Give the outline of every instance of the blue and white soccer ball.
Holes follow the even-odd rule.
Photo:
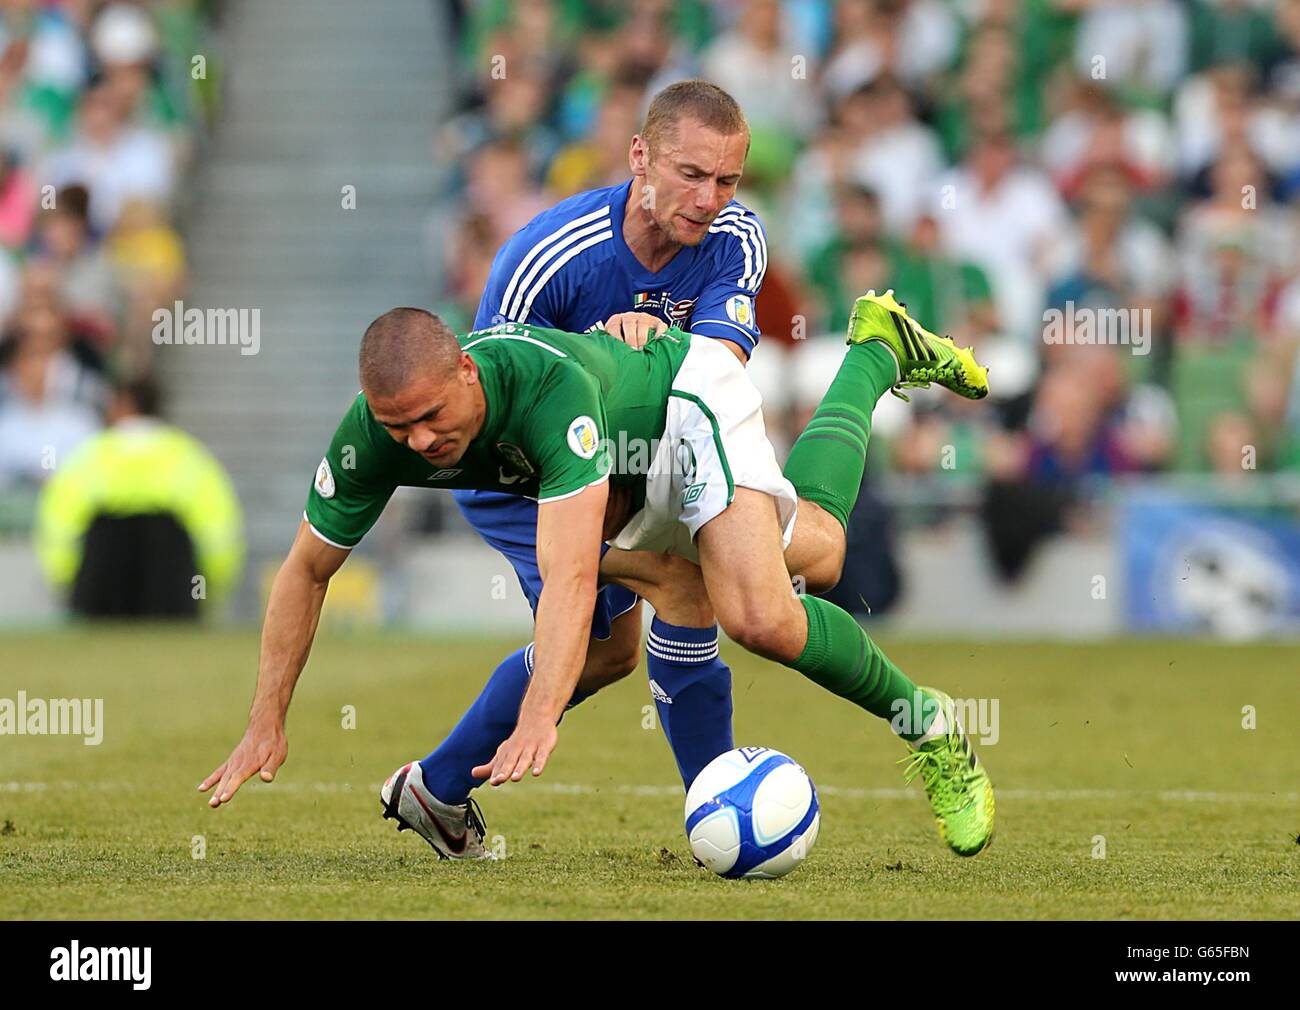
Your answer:
[[[816,789],[804,769],[782,752],[760,747],[742,747],[722,754],[705,766],[689,788],[685,807],[686,831],[694,856],[708,869],[726,878],[778,878],[792,871],[805,859],[816,841],[821,816]]]

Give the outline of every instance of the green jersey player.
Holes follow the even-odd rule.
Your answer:
[[[397,486],[508,490],[538,499],[537,552],[544,583],[536,614],[535,665],[514,732],[474,774],[496,785],[541,773],[557,741],[556,725],[579,681],[598,580],[626,583],[660,609],[672,587],[646,584],[636,558],[667,553],[698,563],[698,577],[728,635],[750,651],[794,670],[885,720],[911,745],[907,777],[922,776],[942,836],[958,854],[974,855],[992,839],[993,789],[943,692],[915,686],[883,653],[849,614],[821,598],[791,594],[790,576],[815,570],[846,523],[860,484],[872,409],[885,390],[936,382],[973,399],[987,393],[987,378],[970,353],[919,327],[889,293],[857,300],[849,330],[849,350],[823,402],[781,469],[764,431],[759,396],[737,358],[716,343],[672,329],[637,351],[618,341],[510,323],[458,337],[422,309],[395,309],[375,320],[362,339],[361,391],[339,426],[310,493],[303,526],[271,593],[258,687],[244,742],[200,787],[219,786],[211,804],[218,807],[256,770],[268,781],[284,758],[283,715],[306,656],[329,578],[378,517]],[[386,813],[436,844],[434,815],[407,765],[393,774],[380,792]]]

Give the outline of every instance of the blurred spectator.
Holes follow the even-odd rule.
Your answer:
[[[1244,339],[1271,334],[1285,277],[1295,258],[1295,223],[1289,214],[1274,206],[1268,196],[1267,178],[1248,149],[1237,149],[1223,155],[1213,168],[1211,197],[1186,210],[1179,235],[1180,284],[1176,304],[1176,323],[1181,340],[1205,343]]]
[[[59,468],[40,493],[35,544],[49,582],[67,593],[72,611],[87,617],[194,617],[201,599],[217,599],[228,593],[238,577],[244,553],[240,509],[229,478],[217,460],[196,439],[157,420],[157,390],[149,379],[137,379],[116,389],[108,411],[109,429],[91,438]]]
[[[909,229],[918,213],[927,205],[937,177],[945,167],[939,143],[933,131],[916,120],[910,97],[893,77],[882,75],[858,94],[866,104],[861,117],[865,128],[859,135],[853,168],[856,179],[879,195],[884,224],[890,232],[903,233]]]
[[[435,151],[454,188],[459,189],[465,184],[465,163],[484,147],[496,142],[508,142],[523,155],[527,175],[534,179],[540,179],[559,147],[559,135],[547,122],[549,95],[546,82],[539,78],[515,74],[492,82],[486,90],[486,102],[482,107],[461,114],[442,126],[435,140]]]
[[[957,48],[959,24],[950,5],[935,0],[846,0],[835,5],[835,29],[834,42],[823,80],[832,95],[844,95],[874,81],[882,73],[895,75],[909,87],[918,88],[949,64]]]
[[[1254,154],[1272,174],[1285,175],[1300,164],[1300,124],[1296,108],[1265,100],[1256,92],[1258,81],[1257,69],[1249,64],[1222,64],[1185,83],[1174,98],[1173,111],[1178,137],[1178,166],[1184,177],[1194,181],[1225,153],[1244,148]]]
[[[740,5],[734,29],[720,35],[701,55],[701,75],[727,90],[746,111],[751,131],[750,173],[756,163],[762,173],[785,176],[794,142],[813,127],[812,83],[816,68],[809,65],[811,54],[794,54],[783,32],[781,4],[776,0],[746,0]],[[794,59],[798,55],[804,62],[801,75],[796,79]]]
[[[847,244],[839,253],[836,261],[837,269],[827,290],[834,295],[826,301],[825,331],[833,333],[846,333],[850,313],[856,296],[869,290],[883,291],[890,287],[893,274],[893,267],[887,248],[879,241],[860,239]]]
[[[153,65],[158,56],[159,38],[153,20],[142,8],[131,3],[111,3],[99,13],[91,27],[90,41],[105,89],[128,123],[153,130],[169,129],[179,118],[170,96],[154,75]]]
[[[12,248],[24,247],[31,233],[37,208],[36,191],[31,175],[18,164],[16,156],[13,152],[0,149],[0,245]]]
[[[77,134],[70,145],[54,153],[43,176],[59,187],[79,182],[90,190],[90,220],[97,231],[106,232],[112,229],[125,202],[132,197],[143,197],[165,206],[170,200],[174,184],[172,154],[164,137],[154,131],[129,125],[126,111],[105,84],[99,84],[86,92],[81,101]]]
[[[499,244],[547,206],[545,198],[534,182],[529,170],[526,151],[522,145],[509,139],[483,145],[470,160],[465,198],[468,212],[482,214],[490,221]]]
[[[1194,0],[1188,5],[1191,21],[1190,64],[1194,72],[1223,63],[1242,62],[1262,67],[1271,63],[1276,56],[1279,48],[1273,20],[1265,6],[1253,0]]]
[[[581,191],[616,184],[627,177],[630,139],[640,128],[642,87],[627,79],[612,83],[601,99],[594,127],[589,137],[577,140],[560,150],[550,165],[546,178],[547,196],[555,202]]]
[[[839,227],[836,205],[841,189],[848,184],[857,185],[853,171],[858,139],[850,102],[846,100],[832,110],[831,120],[815,137],[795,162],[787,193],[782,205],[782,221],[768,221],[769,234],[775,232],[783,236],[790,255],[801,260],[816,256],[819,249]]]
[[[1185,6],[1173,0],[1092,0],[1083,13],[1076,37],[1074,63],[1078,76],[1103,81],[1110,87],[1122,87],[1144,98],[1168,94],[1186,70],[1189,26]]]
[[[124,205],[115,226],[105,244],[113,270],[127,297],[121,348],[124,360],[122,367],[129,373],[148,369],[154,346],[146,337],[152,330],[152,314],[157,307],[170,305],[181,296],[185,272],[185,253],[179,237],[166,221],[158,208],[147,200],[130,198]]]
[[[844,260],[849,250],[868,246],[881,248],[885,256],[892,258],[897,246],[885,237],[879,198],[873,190],[858,184],[843,184],[835,190],[833,225],[821,244],[813,250],[806,264],[806,273],[821,302],[818,323],[819,331],[840,331],[846,323],[854,295],[849,294],[844,281]]]
[[[1031,89],[1021,91],[1026,53],[1017,51],[1013,29],[1006,22],[990,19],[975,26],[967,40],[961,64],[938,89],[936,122],[947,157],[953,161],[967,152],[975,135],[1005,131],[1019,137],[1032,131],[1035,115],[1030,106],[1036,106],[1039,96]]]
[[[500,245],[497,229],[490,217],[482,213],[470,213],[459,221],[449,243],[449,247],[456,254],[448,259],[447,287],[455,310],[445,315],[450,326],[453,317],[460,332],[472,327],[490,271],[492,261]]]
[[[19,314],[17,338],[4,347],[8,357],[0,376],[0,485],[13,482],[41,483],[84,441],[99,428],[103,393],[102,382],[69,351],[67,329],[57,307],[49,302],[32,301]]]
[[[1300,108],[1300,0],[1278,0],[1275,13],[1275,22],[1277,50],[1266,80],[1271,93],[1295,115]]]
[[[98,334],[104,344],[112,338],[123,310],[123,293],[105,251],[92,238],[88,219],[89,193],[84,187],[73,185],[57,193],[54,206],[42,212],[38,219],[36,233],[36,254],[55,265],[61,278],[60,296],[69,313],[82,326]]]
[[[185,254],[179,237],[166,221],[159,208],[145,199],[133,198],[125,203],[114,228],[107,238],[106,246],[114,267],[129,288],[142,286],[156,292],[155,304],[164,304],[174,298],[185,271]]]
[[[87,53],[74,19],[78,15],[72,5],[39,4],[33,0],[10,0],[0,8],[0,101],[3,142],[16,147],[26,160],[38,154],[48,143],[65,137],[79,93],[87,77]]]
[[[1041,145],[1041,155],[1058,188],[1068,200],[1077,196],[1084,179],[1095,169],[1108,168],[1121,172],[1130,185],[1138,190],[1155,191],[1167,184],[1174,168],[1174,140],[1164,116],[1152,109],[1124,110],[1112,95],[1093,82],[1075,82],[1070,91],[1070,104],[1045,132]]]
[[[935,208],[948,253],[981,266],[992,279],[999,315],[1008,331],[1025,339],[1036,333],[1045,294],[1043,278],[1068,219],[1066,208],[1047,176],[1032,166],[1021,162],[1009,134],[995,133],[978,139],[962,165],[941,178]]]
[[[1151,315],[1136,317],[1150,322],[1149,340],[1165,333],[1169,322],[1171,296],[1177,277],[1170,243],[1156,226],[1132,211],[1129,179],[1118,168],[1096,168],[1081,181],[1077,220],[1071,223],[1058,247],[1047,301],[1049,306],[1064,310],[1069,302],[1079,307],[1144,311]]]
[[[908,310],[935,332],[948,335],[961,344],[978,343],[981,337],[997,332],[999,327],[990,284],[985,271],[972,262],[951,258],[943,252],[939,222],[932,212],[926,211],[917,220],[910,234],[910,241],[897,258],[891,283],[898,297],[907,304]]]

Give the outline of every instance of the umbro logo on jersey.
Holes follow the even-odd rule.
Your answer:
[[[450,480],[461,473],[462,469],[458,468],[456,469],[441,469],[430,475],[427,480],[431,481],[440,480]]]

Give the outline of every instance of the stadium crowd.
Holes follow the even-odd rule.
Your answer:
[[[434,139],[442,195],[430,231],[442,304],[470,323],[495,249],[538,210],[573,193],[627,178],[627,145],[653,93],[676,78],[702,76],[728,88],[747,112],[753,140],[739,197],[765,220],[770,259],[757,316],[768,338],[752,362],[777,442],[789,439],[825,387],[854,294],[892,287],[920,319],[975,350],[991,367],[993,409],[919,391],[912,404],[878,407],[871,469],[982,486],[1057,525],[1061,499],[1090,477],[1152,472],[1213,472],[1230,482],[1254,472],[1300,468],[1300,241],[1300,0],[719,0],[541,0],[518,4],[486,0],[452,5],[459,31],[464,106]]]
[[[147,3],[86,0],[2,0],[0,10],[0,491],[23,503],[20,510],[29,519],[31,499],[22,492],[46,481],[59,463],[105,425],[114,388],[150,377],[154,309],[180,296],[187,270],[184,246],[173,221],[200,131],[210,115],[214,67],[193,68],[209,18],[201,0],[153,0]]]

